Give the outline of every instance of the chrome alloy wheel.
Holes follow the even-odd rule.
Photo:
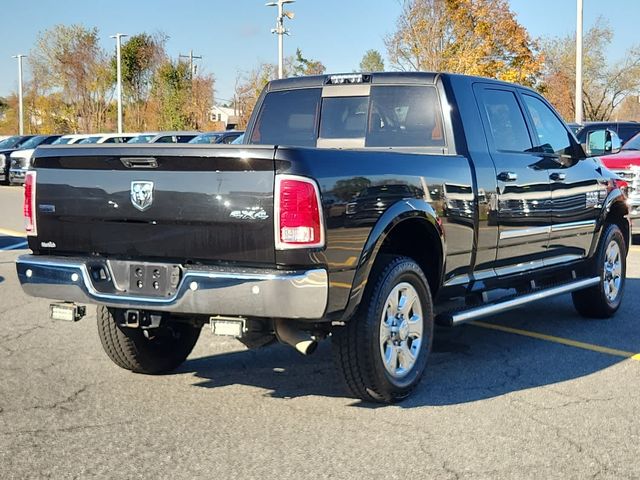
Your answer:
[[[395,286],[385,301],[385,305],[380,324],[380,351],[385,368],[390,375],[395,378],[402,378],[411,371],[418,358],[423,337],[423,312],[419,296],[414,286],[406,282],[402,282]]]
[[[614,303],[619,294],[622,282],[622,262],[621,253],[619,245],[616,241],[611,241],[607,247],[605,256],[604,271],[603,270],[604,280],[603,284],[605,296],[609,302]]]

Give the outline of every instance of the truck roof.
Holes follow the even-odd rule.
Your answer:
[[[365,82],[346,82],[349,83],[366,83],[375,85],[394,84],[398,83],[407,84],[435,84],[439,77],[445,76],[473,82],[480,81],[513,86],[514,84],[490,78],[466,75],[448,73],[426,72],[376,72],[372,73],[358,73],[330,74],[309,76],[295,77],[270,81],[267,87],[267,91],[285,90],[290,89],[320,87],[332,83],[331,78],[346,78],[365,77]],[[517,87],[528,88],[520,85]]]

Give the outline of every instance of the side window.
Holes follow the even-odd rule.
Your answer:
[[[428,146],[441,147],[445,146],[444,132],[440,102],[435,88],[428,86],[375,86],[370,90],[371,105],[365,145],[369,147],[423,147]]]
[[[252,132],[249,143],[256,144],[302,146],[312,147],[316,146],[317,122],[321,99],[321,88],[316,88],[270,92],[265,97]]]
[[[523,98],[530,115],[533,121],[535,130],[538,138],[538,144],[543,152],[548,153],[554,153],[559,155],[570,154],[572,145],[569,134],[564,125],[550,108],[544,102],[537,98],[527,94],[523,94]]]
[[[484,107],[495,146],[498,151],[517,152],[530,152],[533,146],[522,111],[513,92],[507,90],[485,89],[483,95]]]

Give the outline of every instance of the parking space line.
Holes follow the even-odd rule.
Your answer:
[[[636,353],[597,345],[535,332],[500,325],[477,321],[473,321],[468,324],[482,328],[494,330],[528,337],[551,342],[573,347],[596,352],[630,359],[640,361],[640,353]]]
[[[0,250],[11,250],[20,249],[25,247],[29,244],[28,243],[27,241],[20,241],[22,242],[4,247],[0,247]]]
[[[2,228],[0,228],[0,235],[2,235],[14,237],[25,237],[25,232],[21,232],[14,230]]]

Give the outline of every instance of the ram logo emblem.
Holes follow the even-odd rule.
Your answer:
[[[141,211],[147,210],[153,204],[153,190],[154,186],[153,182],[147,181],[131,181],[131,189],[130,193],[131,201],[134,207]]]

